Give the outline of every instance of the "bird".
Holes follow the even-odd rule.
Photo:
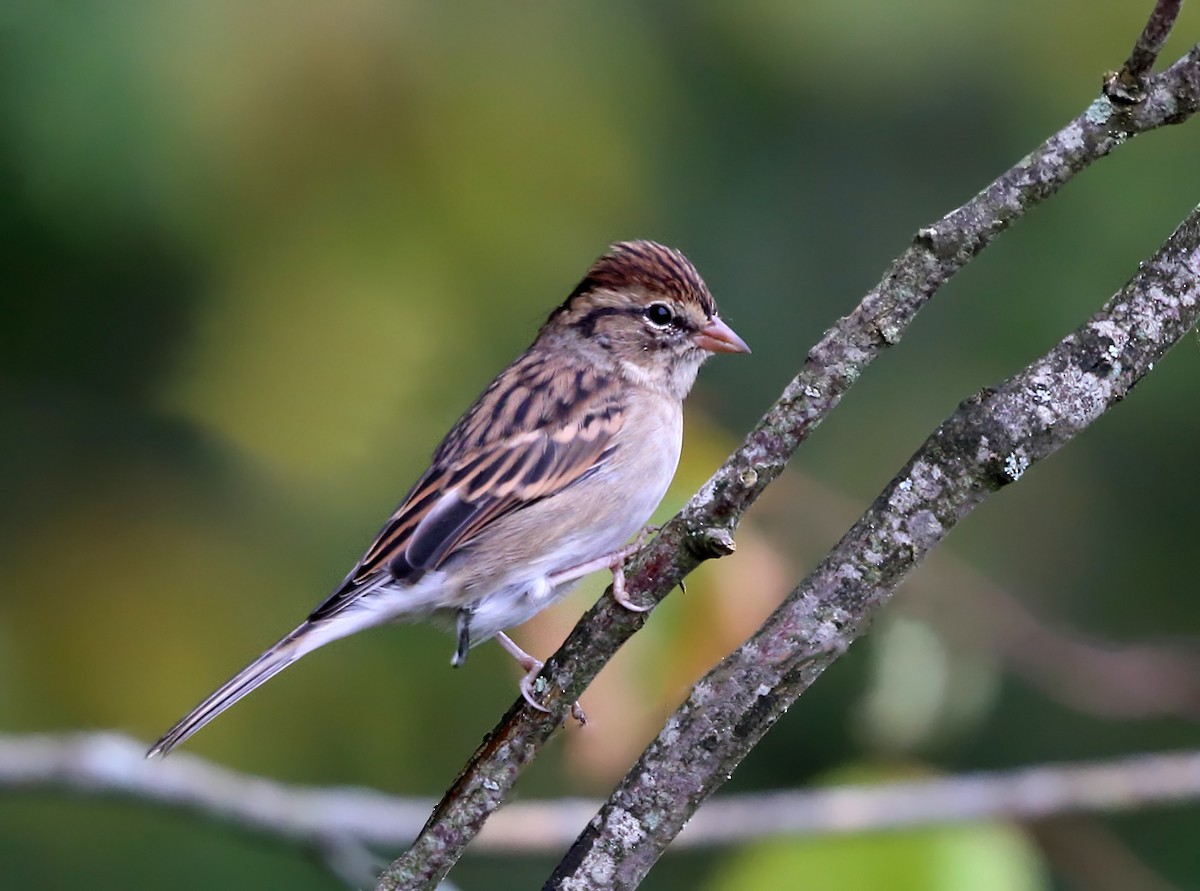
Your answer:
[[[456,637],[452,666],[462,665],[471,646],[495,637],[526,671],[519,689],[532,708],[547,711],[534,695],[533,682],[543,663],[521,650],[505,633],[561,598],[585,575],[605,569],[613,573],[613,597],[627,609],[642,610],[624,594],[623,562],[641,541],[626,544],[649,521],[675,474],[682,447],[682,405],[704,360],[715,353],[749,353],[749,347],[718,314],[713,297],[694,265],[680,251],[645,239],[612,244],[540,328],[531,346],[496,376],[435,449],[431,463],[339,586],[298,626],[189,712],[149,749],[147,757],[164,756],[220,714],[306,654],[337,639],[385,623],[427,621],[447,627]]]

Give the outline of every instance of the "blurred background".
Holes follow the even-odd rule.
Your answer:
[[[772,401],[823,330],[851,308],[918,228],[960,204],[1095,98],[1104,70],[1120,67],[1152,4],[1062,0],[892,0],[724,3],[424,4],[361,0],[340,3],[58,4],[18,2],[0,8],[0,450],[0,732],[117,728],[149,741],[308,612],[340,580],[417,475],[442,434],[612,240],[647,236],[680,247],[694,260],[753,355],[711,362],[690,401],[683,465],[660,516],[675,511]],[[1199,343],[1190,338],[1093,430],[977,511],[896,597],[885,618],[790,711],[725,788],[740,791],[1102,757],[1200,744],[1200,597],[1195,596]],[[1031,215],[939,293],[898,347],[874,365],[745,521],[736,556],[704,567],[658,611],[583,699],[592,723],[561,733],[517,787],[522,798],[606,794],[699,675],[740,642],[838,538],[925,437],[965,397],[1014,373],[1094,312],[1200,199],[1200,121],[1137,138]],[[189,751],[282,781],[365,785],[404,795],[438,795],[514,698],[517,670],[497,645],[479,647],[462,670],[450,671],[451,638],[423,627],[370,631],[308,657],[196,736]],[[812,888],[1200,888],[1200,806],[1030,827],[999,825],[667,855],[643,887],[710,891],[789,886],[802,874]],[[304,852],[136,804],[22,795],[0,798],[0,859],[7,888],[339,888]],[[555,859],[466,857],[452,877],[462,891],[539,887]],[[600,578],[514,634],[533,653],[548,655],[603,585]],[[1174,61],[1200,33],[1197,7],[1186,8],[1162,60]]]

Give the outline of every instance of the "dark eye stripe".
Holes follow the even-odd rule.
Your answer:
[[[575,325],[585,337],[591,337],[594,333],[597,321],[601,318],[625,313],[627,310],[614,307],[598,307],[589,311],[578,320]]]
[[[645,308],[603,306],[590,309],[572,324],[586,337],[594,336],[597,323],[602,318],[618,315],[640,316],[661,328],[673,327],[686,332],[694,331],[696,327],[685,314],[676,312],[665,302],[656,302]],[[656,306],[665,310],[662,320],[649,317],[651,312]]]

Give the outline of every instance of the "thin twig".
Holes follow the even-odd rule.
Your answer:
[[[1130,756],[1106,761],[1048,765],[876,784],[717,797],[699,813],[675,842],[680,847],[728,846],[779,836],[806,837],[899,829],[976,820],[1039,820],[1071,814],[1120,812],[1200,800],[1200,750]],[[8,792],[81,794],[155,804],[345,859],[353,855],[340,873],[358,872],[366,847],[397,848],[411,841],[434,802],[430,799],[397,798],[362,788],[292,786],[236,772],[184,752],[162,762],[146,762],[144,743],[115,733],[52,734],[0,736],[0,789]],[[480,834],[474,851],[518,855],[561,853],[601,805],[596,799],[520,801],[504,809]]]
[[[115,732],[70,734],[0,735],[0,790],[42,791],[52,789],[78,794],[114,796],[155,803],[210,818],[214,821],[319,849],[332,841],[349,838],[363,844],[392,846],[409,840],[428,816],[432,800],[399,799],[368,789],[349,788],[331,789],[285,785],[260,777],[237,772],[183,751],[159,762],[145,760],[145,744]]]
[[[1162,50],[1180,12],[1183,0],[1157,0],[1144,28],[1135,43],[1128,58],[1120,71],[1109,74],[1105,81],[1105,94],[1117,103],[1136,104],[1145,99],[1146,79]]]
[[[1024,213],[1050,196],[1075,175],[1135,135],[1187,119],[1200,104],[1200,51],[1199,47],[1156,78],[1143,103],[1119,108],[1102,95],[1083,113],[966,204],[922,230],[853,313],[838,322],[811,351],[802,371],[729,459],[635,561],[627,577],[627,594],[640,603],[661,601],[705,556],[698,545],[712,528],[731,532],[744,512],[779,473],[796,449],[874,359],[899,340],[910,322],[938,288]],[[444,876],[502,802],[524,768],[556,730],[565,713],[620,645],[641,627],[648,615],[613,607],[606,596],[588,611],[559,651],[548,662],[542,676],[551,681],[545,694],[552,716],[532,712],[518,700],[471,758],[409,851],[385,871],[378,886],[382,891],[428,889]]]

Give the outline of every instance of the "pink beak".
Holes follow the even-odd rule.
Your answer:
[[[703,349],[716,353],[750,353],[750,347],[723,321],[714,315],[708,324],[695,333],[692,337],[693,342]]]

